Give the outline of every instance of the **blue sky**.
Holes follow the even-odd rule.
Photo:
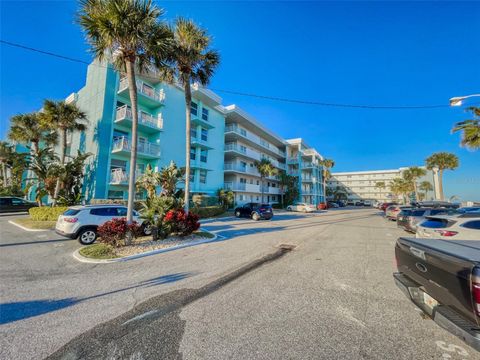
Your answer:
[[[279,97],[325,102],[380,105],[420,105],[447,104],[450,97],[480,92],[480,29],[477,22],[480,17],[480,3],[474,2],[216,2],[177,2],[158,2],[166,11],[165,19],[171,20],[180,15],[193,18],[214,36],[214,45],[222,54],[222,62],[211,84],[212,88]],[[455,153],[460,159],[460,168],[445,175],[446,194],[480,201],[480,152],[470,152],[459,147],[459,136],[450,134],[451,125],[469,117],[462,108],[447,108],[424,110],[379,110],[332,108],[279,102],[219,93],[226,104],[235,103],[251,113],[275,132],[284,137],[302,137],[324,155],[336,161],[335,171],[367,170],[419,165],[433,152],[444,151]],[[83,86],[87,66],[1,45],[0,114],[0,137],[4,139],[9,119],[13,114],[38,110],[44,98],[60,99]],[[57,1],[45,2],[1,1],[1,39],[7,40],[89,61],[91,57],[79,27],[73,22],[77,2]]]

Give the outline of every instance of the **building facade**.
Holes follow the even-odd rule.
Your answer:
[[[235,195],[235,203],[239,205],[249,202],[264,202],[275,204],[281,201],[281,190],[278,173],[262,180],[254,163],[267,158],[277,170],[298,177],[298,201],[317,205],[325,200],[322,179],[321,155],[301,139],[286,140],[278,136],[236,105],[223,106],[221,97],[206,88],[192,85],[191,124],[191,194],[215,195],[220,188],[232,190]],[[111,66],[95,61],[88,66],[85,87],[67,97],[66,102],[74,102],[87,116],[88,122],[86,131],[70,133],[67,137],[67,157],[76,155],[78,151],[91,154],[86,163],[83,193],[87,202],[93,199],[127,199],[131,151],[132,111],[129,95],[128,81]],[[173,161],[180,167],[185,167],[185,106],[184,93],[181,87],[163,83],[152,74],[146,75],[139,74],[136,78],[138,106],[138,131],[136,177],[141,176],[150,165],[156,172]],[[135,197],[142,200],[146,195],[144,191],[139,191]],[[31,187],[28,198],[34,199],[35,188]]]
[[[86,85],[79,91],[70,95],[65,101],[75,101],[79,108],[86,113],[89,123],[85,132],[69,134],[68,149],[69,154],[76,154],[78,150],[92,154],[86,167],[84,186],[85,197],[87,201],[94,198],[101,199],[126,199],[128,195],[128,176],[130,169],[132,114],[129,92],[128,82],[111,67],[95,62],[88,66]],[[138,117],[138,134],[136,171],[137,177],[142,175],[148,165],[157,171],[173,161],[180,167],[185,167],[185,105],[184,94],[181,88],[156,81],[153,76],[143,77],[137,75]],[[191,167],[191,192],[214,195],[217,189],[223,187],[224,141],[225,118],[221,104],[221,98],[209,90],[194,86],[192,90]],[[143,198],[146,194],[139,192],[136,198]]]
[[[368,200],[383,202],[394,201],[400,201],[402,198],[394,194],[390,190],[389,185],[393,179],[402,177],[403,173],[409,167],[404,167],[396,169],[367,171],[347,172],[340,172],[332,173],[332,177],[328,180],[327,185],[331,195],[328,197],[333,199],[335,191],[344,191],[347,196],[347,200],[351,201]],[[417,180],[417,184],[423,181],[429,181],[434,187],[434,177],[433,172],[427,170],[427,175]],[[426,200],[436,200],[435,191],[431,191],[426,194]],[[375,186],[380,182],[384,182],[385,187],[379,187]]]

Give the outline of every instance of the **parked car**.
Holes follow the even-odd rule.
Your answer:
[[[347,201],[343,200],[339,200],[336,202],[339,206],[340,207],[345,207],[347,205]]]
[[[392,205],[399,205],[395,202],[385,202],[387,203],[382,203],[380,207],[380,211],[381,210],[385,212],[386,208]]]
[[[472,213],[474,212],[457,215],[443,215],[427,217],[422,223],[417,226],[416,238],[430,238],[452,240],[475,240],[480,241],[480,213]]]
[[[27,201],[21,198],[12,196],[2,196],[0,199],[0,213],[17,212],[24,212],[29,210],[30,208],[39,206],[33,202]]]
[[[480,206],[474,206],[470,207],[462,207],[457,209],[457,212],[460,213],[476,212],[480,212]]]
[[[412,208],[410,209],[406,209],[401,211],[397,218],[397,226],[409,232],[415,233],[417,229],[418,224],[424,221],[426,217],[430,216],[441,215],[453,215],[457,213],[457,210],[450,208]]]
[[[364,206],[364,202],[362,199],[361,201],[357,201],[355,202],[355,206]]]
[[[78,239],[81,244],[86,245],[94,243],[97,238],[97,230],[98,226],[102,225],[106,222],[115,218],[122,218],[127,216],[127,207],[120,205],[113,205],[98,205],[76,206],[69,207],[57,220],[55,230],[57,234],[73,239]],[[139,213],[134,210],[134,219],[142,228],[144,233],[148,235],[151,231],[147,223],[141,218]]]
[[[341,206],[337,203],[332,201],[328,201],[327,204],[327,208],[338,208]]]
[[[316,209],[314,205],[305,203],[294,203],[294,204],[287,206],[287,211],[309,212],[313,212],[317,210]]]
[[[370,200],[365,200],[363,206],[372,206],[372,201]]]
[[[236,217],[248,217],[253,219],[257,221],[261,219],[270,220],[273,216],[273,210],[270,204],[247,203],[242,206],[235,208],[234,213]]]
[[[397,286],[407,298],[440,326],[467,343],[480,352],[480,338],[478,328],[480,321],[480,241],[440,241],[428,239],[399,238],[396,243],[395,252],[398,272],[393,274],[394,280]]]
[[[356,203],[352,200],[348,200],[347,203],[348,206],[354,206],[355,204]]]
[[[323,210],[327,209],[327,204],[323,202],[321,202],[317,205],[317,209],[319,210]]]
[[[396,221],[397,219],[397,217],[402,210],[412,209],[411,208],[410,206],[391,205],[385,209],[385,218],[389,220],[393,220]]]

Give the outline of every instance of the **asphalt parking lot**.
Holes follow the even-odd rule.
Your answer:
[[[222,219],[206,222],[202,227],[219,235],[217,241],[121,263],[107,264],[89,264],[76,262],[71,255],[80,244],[57,236],[51,231],[28,233],[7,223],[8,217],[1,217],[0,260],[1,310],[1,359],[69,358],[73,359],[322,359],[476,359],[479,354],[429,320],[424,320],[393,283],[392,273],[395,269],[393,247],[397,237],[407,235],[391,222],[384,221],[374,209],[336,209],[314,214],[283,213],[276,215],[272,221],[254,222],[248,219]],[[280,244],[295,246],[294,250],[278,254]]]

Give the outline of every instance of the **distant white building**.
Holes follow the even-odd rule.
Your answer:
[[[342,172],[332,173],[332,177],[327,182],[327,187],[333,192],[337,191],[342,188],[345,190],[348,201],[365,200],[374,200],[382,202],[402,200],[390,191],[389,185],[394,178],[401,178],[403,173],[409,167],[402,167],[402,168],[387,170],[360,171],[350,172]],[[427,175],[417,180],[418,185],[424,181],[429,181],[433,188],[435,185],[433,172],[427,170]],[[436,200],[435,191],[428,192],[425,200]],[[384,182],[385,188],[375,187],[378,182]],[[328,197],[333,199],[333,194]]]

